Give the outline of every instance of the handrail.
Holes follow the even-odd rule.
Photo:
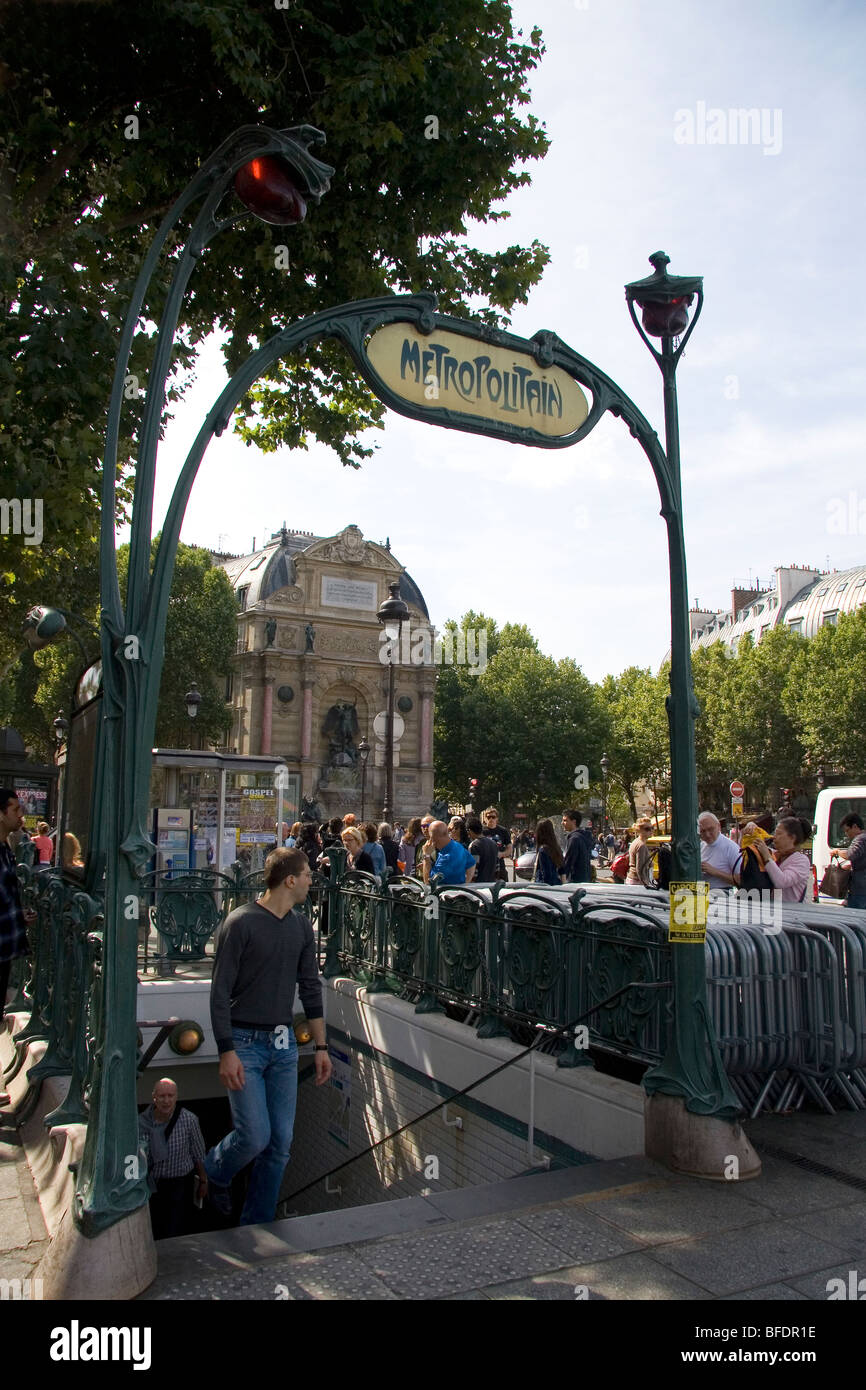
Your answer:
[[[623,994],[632,989],[672,989],[672,981],[648,982],[638,981],[628,983],[615,991],[605,999],[594,1005],[568,1024],[555,1028],[538,1025],[538,1037],[527,1047],[462,1089],[453,1092],[438,1103],[340,1164],[280,1200],[278,1210],[304,1193],[383,1145],[413,1126],[428,1118],[454,1101],[468,1094],[538,1048],[543,1040],[570,1032],[599,1010],[606,1007]]]

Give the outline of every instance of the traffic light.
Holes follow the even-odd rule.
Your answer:
[[[468,805],[474,808],[475,800],[477,795],[478,783],[478,778],[471,778],[469,782]]]

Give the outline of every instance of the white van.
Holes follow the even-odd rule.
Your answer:
[[[812,860],[819,884],[830,861],[831,849],[847,848],[849,841],[841,825],[842,820],[851,812],[857,813],[866,827],[866,786],[860,785],[828,787],[818,793],[815,809],[815,828],[812,850]],[[830,903],[840,900],[827,898]]]

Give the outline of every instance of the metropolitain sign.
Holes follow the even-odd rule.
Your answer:
[[[431,333],[422,333],[410,322],[386,323],[372,334],[366,349],[366,358],[376,377],[415,414],[424,414],[434,423],[447,421],[460,427],[461,417],[486,433],[509,438],[521,435],[560,439],[571,436],[586,420],[590,409],[585,394],[575,380],[559,366],[540,367],[527,343],[526,350],[484,342],[467,335],[437,328]]]

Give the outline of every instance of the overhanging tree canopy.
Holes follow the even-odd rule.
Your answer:
[[[542,53],[540,34],[515,35],[507,0],[441,0],[433,7],[399,0],[324,0],[278,8],[269,0],[153,0],[146,6],[99,0],[70,5],[14,0],[3,11],[0,83],[0,213],[3,242],[0,266],[0,450],[4,495],[44,497],[44,545],[11,544],[0,582],[9,598],[3,632],[11,656],[22,614],[33,601],[65,602],[83,609],[94,574],[101,448],[119,321],[155,224],[189,176],[227,132],[244,123],[317,125],[327,132],[326,158],[337,168],[331,191],[304,226],[288,231],[246,221],[214,242],[184,304],[177,358],[181,386],[198,343],[215,328],[224,334],[230,369],[280,326],[330,305],[389,291],[433,289],[443,308],[501,324],[541,274],[548,255],[539,242],[488,253],[471,244],[467,223],[504,217],[494,205],[530,177],[520,163],[544,155],[548,142],[536,119],[519,111],[528,101],[526,78]],[[354,465],[371,451],[358,436],[381,419],[382,409],[332,344],[280,365],[253,393],[241,433],[267,450],[321,438]],[[119,453],[127,475],[141,400],[131,395]],[[149,342],[146,333],[136,343],[130,370],[146,390]],[[165,279],[146,312],[157,318]]]

